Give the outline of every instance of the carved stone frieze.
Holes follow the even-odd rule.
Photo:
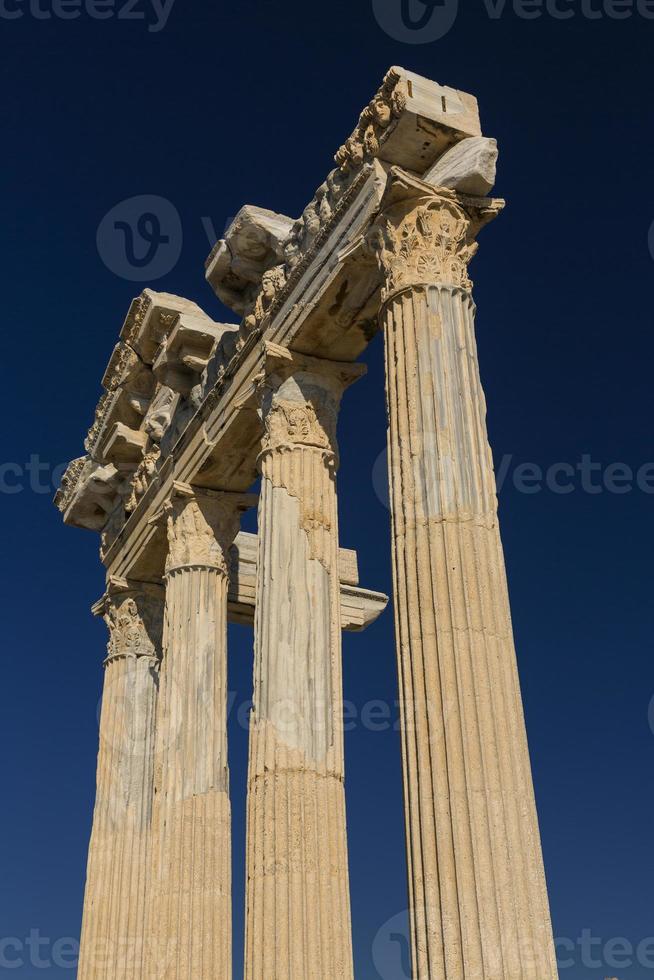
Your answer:
[[[161,454],[161,448],[154,442],[150,449],[144,455],[132,479],[130,486],[131,492],[128,500],[126,504],[126,511],[130,513],[135,510],[140,500],[145,493],[156,471],[157,463]]]
[[[149,407],[144,419],[144,430],[153,442],[159,443],[172,422],[179,398],[178,394],[166,385],[160,385]]]
[[[243,316],[242,340],[262,328],[279,306],[340,214],[355,185],[377,159],[407,167],[421,174],[441,155],[460,140],[481,135],[477,103],[474,97],[427,80],[398,67],[392,67],[386,75],[380,89],[361,114],[355,130],[335,155],[336,169],[331,171],[281,243],[283,262],[276,265],[271,276],[262,278],[272,263],[269,256],[267,265],[261,265],[258,277],[252,275],[253,267],[248,267],[247,286],[237,285],[232,260],[232,252],[227,241],[218,242],[207,261],[207,278],[222,300]]]
[[[186,451],[185,432],[191,439],[200,429],[191,421],[199,409],[209,419],[242,364],[302,282],[338,227],[337,266],[346,270],[310,329],[314,332],[304,348],[329,358],[332,341],[343,358],[356,357],[377,327],[375,304],[380,280],[378,257],[372,248],[358,244],[356,257],[349,254],[375,214],[390,165],[396,163],[423,174],[458,141],[481,134],[475,98],[432,82],[400,68],[392,68],[336,158],[337,167],[328,174],[298,221],[259,208],[243,207],[227,233],[230,274],[247,287],[241,327],[218,326],[227,330],[208,354],[206,345],[196,349],[196,333],[209,336],[212,322],[193,301],[147,289],[132,304],[104,379],[105,388],[87,444],[91,456],[100,464],[106,463],[101,450],[110,442],[117,423],[147,435],[147,440],[135,435],[122,448],[135,450],[119,462],[124,486],[117,487],[111,504],[121,499],[128,514],[137,506],[164,463]],[[315,419],[289,426],[287,420],[269,424],[292,445],[292,434],[320,425],[320,410]],[[112,528],[106,528],[105,542],[114,536],[123,517],[110,507],[93,513],[99,530],[103,514],[112,517]],[[70,481],[62,496],[73,499],[72,485],[82,470],[71,470]],[[302,316],[304,297],[299,297],[290,317]],[[194,474],[186,472],[182,478],[195,482]],[[392,252],[393,243],[386,242],[385,252]],[[335,441],[326,425],[327,441]],[[212,254],[217,259],[220,243]],[[190,333],[184,325],[195,324]]]
[[[131,304],[121,332],[123,338],[127,345],[134,348],[147,313],[151,308],[153,304],[152,296],[149,290],[145,290],[142,294],[134,299]]]
[[[393,122],[401,116],[407,105],[407,94],[406,85],[402,85],[402,74],[393,66],[386,75],[379,91],[361,114],[358,124],[353,133],[335,155],[335,160],[342,175],[359,169],[367,161],[377,156],[383,143],[388,137]]]
[[[89,457],[83,456],[70,461],[62,477],[60,486],[55,495],[55,504],[62,514],[66,511],[71,501],[80,477]]]

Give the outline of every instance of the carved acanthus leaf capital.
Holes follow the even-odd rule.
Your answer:
[[[365,366],[357,363],[334,362],[301,354],[267,342],[264,346],[264,368],[259,378],[260,411],[265,428],[262,451],[293,448],[297,446],[313,447],[326,453],[336,459],[337,453],[336,431],[339,407],[344,390],[365,372]]]
[[[434,188],[398,169],[393,167],[381,213],[367,234],[367,243],[374,253],[383,279],[382,296],[384,301],[406,287],[436,284],[456,286],[466,290],[473,288],[467,267],[479,248],[475,238],[481,227],[501,210],[503,202],[490,200],[484,203],[481,199],[462,199],[453,191],[443,188]]]
[[[102,616],[109,630],[106,664],[116,659],[130,657],[136,658],[145,657],[156,663],[160,661],[163,625],[164,593],[163,587],[153,584],[110,580],[108,591],[94,607],[94,613]]]
[[[196,565],[215,568],[227,575],[229,570],[229,550],[239,529],[241,513],[256,503],[256,495],[196,489],[176,482],[172,498],[168,503],[165,510],[168,550],[166,573],[178,568]]]

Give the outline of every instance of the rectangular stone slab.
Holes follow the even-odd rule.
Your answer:
[[[229,621],[247,625],[253,625],[256,590],[256,571],[258,535],[240,531],[231,550],[231,570],[228,600],[228,611]],[[358,565],[356,552],[341,548],[339,556],[339,571],[341,586],[341,616],[343,629],[349,631],[361,631],[377,619],[388,603],[388,597],[384,594],[360,588],[358,584]]]
[[[463,139],[482,135],[477,99],[472,95],[440,84],[397,66],[393,69],[398,73],[406,99],[404,111],[381,146],[378,159],[422,174],[447,149]]]

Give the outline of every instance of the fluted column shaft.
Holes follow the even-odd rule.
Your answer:
[[[82,980],[139,980],[143,975],[143,960],[146,943],[146,906],[149,890],[149,859],[154,759],[155,725],[163,611],[163,588],[145,585],[133,588],[111,589],[94,611],[103,615],[110,631],[100,723],[100,743],[97,771],[97,790],[87,872],[78,976]]]
[[[494,474],[485,421],[486,409],[479,374],[467,264],[476,249],[473,239],[479,214],[464,211],[450,191],[428,193],[399,181],[371,238],[384,276],[382,319],[385,338],[389,431],[389,466],[392,510],[395,607],[402,723],[413,976],[422,980],[556,980],[557,974],[497,513]]]
[[[240,511],[251,502],[242,495],[191,490],[178,485],[168,510],[167,525],[169,548],[166,577],[166,602],[160,707],[158,718],[154,816],[153,895],[151,910],[152,951],[146,974],[148,980],[229,980],[232,974],[231,909],[231,823],[226,735],[227,711],[227,635],[228,551],[238,529]]]
[[[338,564],[338,531],[336,489],[336,417],[343,388],[362,373],[360,366],[331,364],[269,348],[266,380],[262,388],[262,414],[267,431],[260,460],[259,545],[255,629],[254,704],[251,720],[248,795],[245,980],[351,980],[353,972],[345,813],[342,711],[341,631]]]

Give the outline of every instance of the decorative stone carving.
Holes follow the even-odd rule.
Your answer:
[[[320,448],[329,448],[332,444],[335,436],[336,414],[334,406],[324,397],[318,396],[322,402],[319,415],[311,402],[301,407],[294,402],[279,398],[275,400],[265,417],[266,437],[263,451],[284,446],[297,445],[314,446]]]
[[[242,327],[242,337],[245,338],[263,324],[265,317],[271,310],[277,296],[286,284],[286,272],[284,266],[277,266],[263,273],[261,281],[261,290],[256,299],[252,313],[245,317]]]
[[[137,587],[127,588],[118,591],[111,589],[99,607],[110,634],[107,650],[107,663],[118,657],[146,657],[156,662],[160,660],[163,623],[163,609],[161,599],[162,595],[161,590],[139,591]]]
[[[265,427],[265,433],[262,444],[262,454],[275,450],[300,446],[312,447],[325,451],[324,459],[336,460],[336,429],[338,410],[343,390],[365,373],[365,365],[331,362],[296,353],[268,342],[264,347],[266,361],[264,373],[259,377],[261,414]]]
[[[88,456],[82,456],[71,461],[68,465],[62,477],[60,486],[56,492],[55,497],[55,504],[63,515],[71,501],[74,492],[77,487],[79,479],[88,460]]]
[[[341,172],[346,174],[361,167],[365,161],[377,156],[391,122],[401,116],[407,105],[407,93],[401,85],[402,75],[396,68],[391,68],[387,74],[380,90],[361,114],[358,125],[351,136],[335,155],[335,160]]]
[[[124,483],[115,466],[111,464],[104,465],[94,461],[87,456],[74,461],[66,472],[62,481],[62,487],[56,497],[56,502],[67,523],[97,531],[101,531],[121,500],[124,489]]]
[[[468,263],[477,251],[477,243],[469,240],[471,221],[453,196],[443,192],[424,199],[424,203],[416,207],[414,202],[397,206],[393,213],[386,212],[369,234],[368,241],[375,252],[384,278],[384,298],[405,287],[422,283],[442,282],[468,289],[473,288],[468,273]]]
[[[154,442],[159,443],[172,421],[178,401],[178,395],[168,386],[160,385],[144,418],[144,430]]]
[[[153,365],[153,372],[162,384],[168,386],[185,397],[189,396],[193,388],[198,382],[211,356],[224,334],[238,330],[234,325],[217,323],[206,317],[201,318],[183,314],[178,317],[170,333],[162,345]]]
[[[270,249],[264,262],[262,242],[256,237],[247,247],[257,255],[258,264],[247,258],[238,275],[232,246],[224,241],[217,244],[207,261],[207,277],[227,306],[244,315],[239,349],[253,332],[258,335],[297,279],[299,271],[306,266],[313,252],[342,212],[346,197],[376,158],[403,165],[421,172],[445,150],[464,137],[481,135],[476,101],[473,97],[433,83],[401,68],[393,67],[387,74],[380,90],[361,115],[356,130],[336,154],[337,169],[331,172],[301,216],[275,244],[274,255],[284,263],[271,271],[272,253]],[[262,235],[263,222],[249,217],[248,228]],[[250,208],[240,213],[233,225],[237,227],[242,214],[259,210]],[[261,212],[277,220],[282,228],[282,216]]]
[[[187,299],[174,295],[146,289],[131,305],[120,336],[141,358],[148,365],[152,364],[160,348],[180,315],[186,315],[196,318],[206,318],[205,314],[197,304]]]
[[[479,248],[475,239],[480,229],[501,211],[504,205],[502,200],[461,198],[446,188],[434,188],[396,168],[392,168],[381,213],[366,236],[367,244],[375,255],[383,278],[382,295],[383,302],[398,291],[410,286],[441,283],[470,290],[472,286],[467,267]]]
[[[145,453],[135,473],[130,485],[131,492],[126,505],[127,512],[130,513],[136,509],[140,500],[145,493],[156,471],[157,463],[161,454],[161,449],[155,442],[149,451]]]
[[[142,459],[147,443],[147,433],[141,430],[133,429],[117,421],[106,434],[99,449],[102,458],[116,466],[119,471],[133,473]]]
[[[284,257],[284,245],[294,221],[286,216],[251,206],[245,206],[238,214],[228,229],[224,238],[216,244],[205,264],[207,280],[223,303],[240,315],[245,315],[252,309],[265,271],[278,264]]]
[[[174,497],[166,506],[166,524],[169,550],[166,568],[167,572],[180,567],[199,565],[215,568],[227,575],[229,570],[228,550],[237,532],[241,512],[254,504],[256,496],[198,490],[176,483]]]

